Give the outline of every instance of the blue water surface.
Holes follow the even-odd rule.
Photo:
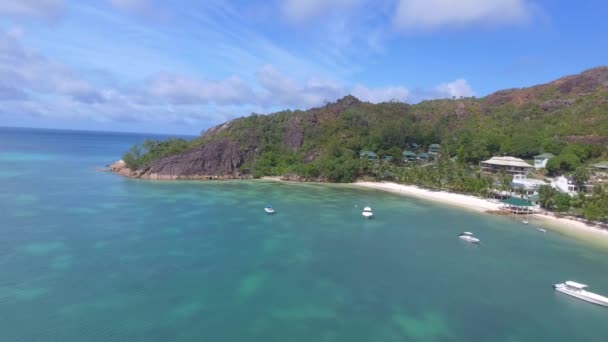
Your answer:
[[[608,251],[551,233],[544,234],[508,219],[476,214],[390,194],[342,186],[294,184],[259,181],[193,182],[159,182],[128,179],[98,170],[118,159],[134,143],[160,136],[131,134],[0,128],[0,341],[503,341],[607,341],[608,331],[608,310],[553,292],[551,284],[569,279],[589,283],[595,291],[608,295]],[[470,245],[455,238],[463,230],[474,231],[482,241],[481,246]],[[377,217],[366,222],[359,213],[364,205],[372,205]],[[267,216],[262,209],[271,202],[277,214]]]

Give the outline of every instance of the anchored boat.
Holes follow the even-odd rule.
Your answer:
[[[273,206],[269,205],[264,208],[265,212],[271,215],[275,213],[275,210],[271,207]]]
[[[572,281],[567,281],[564,283],[554,284],[553,287],[556,291],[575,297],[582,300],[603,306],[608,306],[608,298],[585,290],[588,286],[584,284],[579,283]]]
[[[458,237],[463,240],[468,242],[475,243],[480,243],[480,240],[472,235],[474,234],[470,232],[464,232],[460,234],[459,233]]]
[[[363,217],[369,219],[373,217],[373,212],[371,208],[371,207],[368,206],[364,208],[362,214]]]

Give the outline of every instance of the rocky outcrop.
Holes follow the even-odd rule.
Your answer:
[[[212,141],[202,146],[187,152],[158,159],[147,166],[138,171],[136,177],[150,179],[221,179],[250,178],[250,176],[241,174],[239,169],[250,154],[252,152],[246,150],[242,152],[238,142],[225,138],[217,141]]]
[[[299,167],[334,153],[356,156],[357,149],[376,145],[379,139],[389,138],[393,147],[403,147],[406,142],[414,138],[437,141],[458,133],[468,127],[483,127],[487,124],[507,122],[506,128],[516,123],[534,120],[557,127],[549,118],[555,114],[562,122],[571,123],[576,119],[578,129],[568,129],[561,123],[559,127],[559,139],[570,142],[580,142],[607,145],[608,139],[601,130],[606,124],[605,107],[608,103],[608,67],[600,67],[580,74],[563,78],[547,84],[526,88],[500,91],[479,99],[475,98],[424,101],[416,105],[394,102],[375,104],[360,101],[351,95],[323,106],[303,111],[284,111],[269,115],[250,115],[210,128],[192,143],[154,152],[144,157],[137,155],[133,164],[150,163],[137,170],[129,170],[123,161],[110,166],[111,171],[130,177],[153,179],[230,179],[251,178],[251,175],[276,174],[278,169],[301,170]],[[294,175],[286,175],[285,179],[297,181],[324,181],[319,179],[309,179]],[[157,156],[186,150],[184,152],[149,161]],[[298,167],[287,168],[285,163],[292,163]],[[470,120],[475,126],[467,126]]]
[[[284,181],[293,182],[314,182],[318,183],[323,182],[328,182],[328,180],[322,177],[308,177],[302,176],[295,174],[287,174],[280,177],[280,180]]]
[[[130,177],[135,177],[136,173],[127,167],[126,164],[123,160],[119,160],[112,164],[108,166],[108,167],[107,171],[114,172],[123,176]]]
[[[302,117],[297,116],[293,116],[288,122],[285,132],[283,136],[283,144],[287,147],[293,150],[297,150],[302,146],[304,138],[304,132],[303,121]]]
[[[540,104],[540,108],[545,111],[550,111],[574,105],[577,101],[574,99],[554,99],[550,100],[546,100]]]
[[[252,152],[246,151],[241,151],[238,143],[227,138],[220,140],[211,142],[203,146],[184,153],[169,156],[153,161],[150,165],[138,170],[132,170],[127,167],[124,161],[121,160],[109,166],[108,170],[127,177],[136,178],[160,180],[213,180],[236,179],[246,179],[251,178],[251,175],[240,173],[239,168]]]

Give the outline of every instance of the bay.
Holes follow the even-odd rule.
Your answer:
[[[551,284],[569,279],[587,283],[598,293],[608,294],[608,251],[549,232],[544,234],[505,218],[481,215],[410,198],[338,185],[291,184],[262,181],[190,182],[158,182],[127,179],[97,170],[119,158],[133,143],[160,136],[134,134],[0,128],[0,341],[541,341],[605,341],[608,334],[608,310],[553,292]],[[464,230],[474,232],[482,241],[481,246],[468,245],[455,237]],[[364,205],[372,205],[376,219],[362,220],[360,213]],[[264,214],[263,207],[270,202],[278,212],[272,216]]]

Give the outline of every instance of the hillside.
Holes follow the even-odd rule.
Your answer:
[[[193,141],[148,142],[142,146],[135,147],[123,157],[134,177],[172,179],[238,178],[254,176],[290,174],[331,181],[349,181],[358,176],[359,152],[363,150],[375,151],[381,157],[389,155],[399,159],[404,148],[413,142],[426,146],[432,143],[441,143],[444,154],[458,157],[459,162],[473,163],[499,153],[529,158],[542,152],[551,152],[557,155],[569,144],[579,143],[597,145],[595,155],[604,153],[608,142],[608,67],[599,67],[545,84],[528,88],[503,90],[482,98],[449,99],[426,101],[413,105],[395,102],[376,104],[362,102],[350,95],[326,106],[303,111],[285,111],[267,115],[255,115],[239,118],[210,129]]]

